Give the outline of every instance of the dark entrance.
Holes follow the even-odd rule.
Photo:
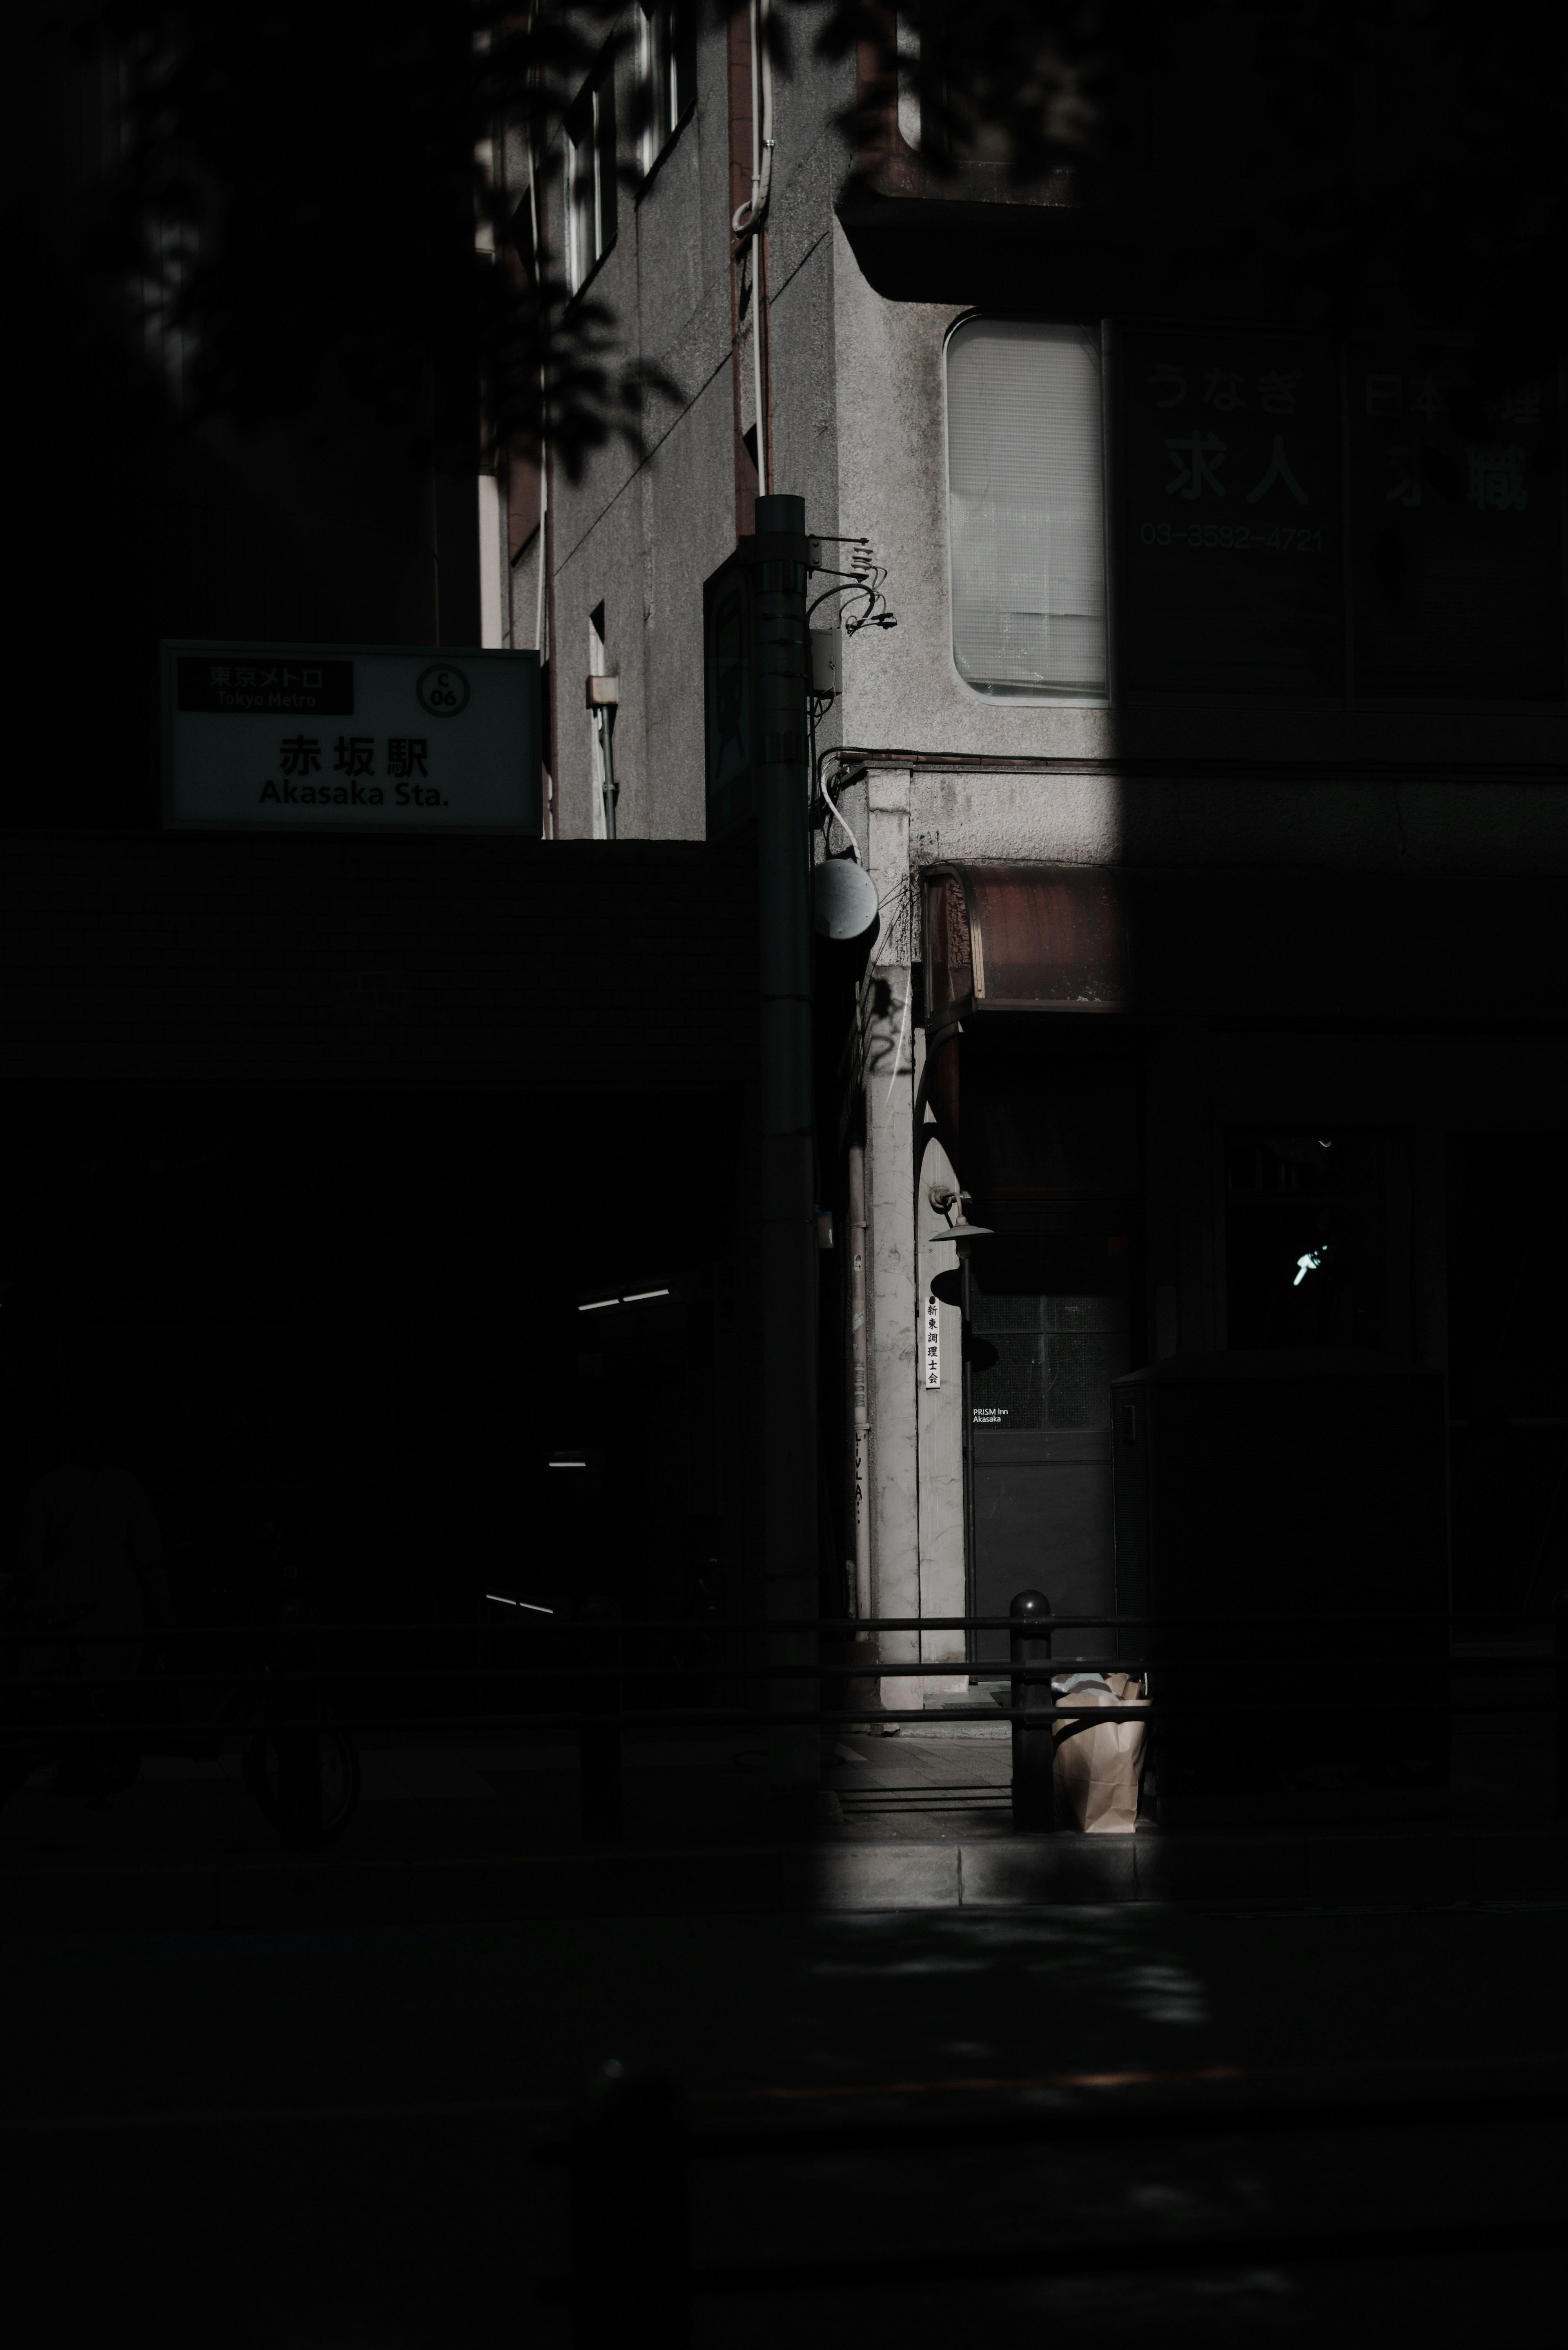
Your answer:
[[[1109,1383],[1133,1361],[1131,1317],[1141,1213],[1137,1195],[1137,1065],[1127,1051],[1086,1036],[1043,1035],[1037,1024],[1015,1021],[964,1035],[960,1086],[962,1167],[974,1196],[973,1216],[996,1232],[971,1254],[972,1332],[965,1410],[971,1535],[970,1587],[974,1612],[1003,1614],[1018,1591],[1040,1588],[1062,1614],[1107,1610],[1114,1605]],[[975,1653],[982,1664],[1006,1658],[1006,1635],[981,1635]]]
[[[995,1239],[976,1251],[971,1265],[973,1347],[968,1411],[973,1546],[971,1575],[975,1613],[1002,1615],[1020,1590],[1040,1588],[1060,1613],[1087,1613],[1113,1607],[1110,1381],[1129,1367],[1129,1236],[1123,1215],[1090,1208],[1063,1217],[1055,1232],[1029,1239]],[[981,1662],[1006,1657],[1006,1635],[980,1635]],[[1101,1644],[1086,1634],[1081,1646],[1087,1654]]]

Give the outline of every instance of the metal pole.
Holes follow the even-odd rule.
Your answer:
[[[585,1637],[579,1723],[579,1767],[582,1836],[586,1843],[619,1843],[625,1833],[620,1723],[618,1719],[621,1705],[618,1635],[613,1629],[620,1612],[613,1598],[591,1597],[584,1604],[583,1617],[589,1625],[605,1627]]]
[[[766,1607],[770,1621],[818,1614],[816,1491],[816,1242],[814,1201],[810,924],[807,857],[809,651],[805,611],[808,550],[801,497],[759,496],[750,555],[757,617],[762,1076],[763,1504]],[[770,1732],[770,1777],[775,1786],[816,1786],[820,1774],[818,1734],[813,1726],[778,1724]],[[778,1662],[813,1663],[817,1652],[814,1635],[775,1634],[770,1649]]]
[[[320,1841],[323,1814],[322,1786],[320,1649],[303,1602],[286,1602],[279,1659],[282,1669],[277,1685],[278,1721],[274,1739],[278,1772],[278,1807],[285,1843],[308,1848]]]
[[[766,0],[752,0],[750,25],[753,134],[753,165],[749,223],[753,276],[752,300],[753,400],[758,496],[766,497],[769,492],[768,416],[764,351],[767,304],[765,234],[763,224],[766,207],[764,189],[771,186],[772,80],[763,31]]]
[[[1012,1725],[1012,1820],[1015,1830],[1049,1830],[1054,1826],[1053,1716],[1055,1701],[1049,1681],[1024,1681],[1014,1678],[1011,1685],[1012,1707],[1042,1715],[1039,1727],[1015,1719]],[[1052,1617],[1051,1602],[1036,1590],[1016,1595],[1008,1612],[1018,1627],[1010,1633],[1011,1661],[1015,1669],[1044,1667],[1051,1662],[1051,1636],[1048,1629],[1029,1631],[1026,1627]]]
[[[971,1243],[960,1243],[957,1249],[960,1293],[961,1463],[964,1575],[965,1613],[978,1615],[978,1564],[972,1447],[973,1416],[971,1341],[973,1320],[973,1289]],[[971,1632],[965,1635],[965,1650],[973,1677],[981,1657],[981,1637]]]
[[[675,2086],[657,2077],[627,2077],[618,2063],[601,2067],[571,2147],[571,2236],[575,2350],[686,2350],[691,2339],[688,2152],[684,2103]]]
[[[617,838],[617,807],[618,791],[615,779],[613,754],[613,707],[603,707],[597,712],[604,776],[603,793],[607,838],[613,841]]]
[[[865,1201],[865,1151],[862,1144],[854,1144],[848,1151],[848,1199],[850,1234],[850,1281],[851,1421],[854,1525],[855,1608],[857,1618],[863,1621],[873,1613],[870,1559],[868,1369],[866,1261],[867,1232]]]

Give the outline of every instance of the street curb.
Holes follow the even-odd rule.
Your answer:
[[[1463,1906],[1491,1901],[1568,1899],[1568,1828],[1548,1823],[1503,1835],[1403,1833],[1213,1834],[1178,1838],[1009,1835],[966,1843],[893,1842],[576,1851],[411,1863],[309,1858],[259,1867],[49,1869],[0,1875],[0,1934],[359,1929],[599,1914],[1009,1910],[1064,1905],[1168,1904],[1266,1908]]]

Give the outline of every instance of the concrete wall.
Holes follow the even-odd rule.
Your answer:
[[[1547,769],[1530,778],[1500,778],[1485,765],[1457,775],[1434,775],[1413,761],[1408,774],[1272,771],[1269,763],[1239,763],[1236,774],[1135,771],[1072,764],[1032,773],[907,771],[912,862],[998,858],[1112,864],[1323,864],[1363,869],[1568,871],[1568,785]]]
[[[1298,759],[1328,762],[1563,762],[1566,736],[1562,712],[1367,712],[1328,702],[1270,702],[1193,696],[1168,706],[1137,708],[1000,702],[980,695],[961,680],[951,659],[948,572],[944,345],[961,307],[885,301],[865,280],[841,228],[835,226],[833,244],[841,528],[867,531],[888,569],[888,598],[900,622],[897,632],[862,634],[846,648],[842,721],[846,743],[1002,758]]]
[[[591,454],[575,483],[558,462],[552,469],[553,594],[557,711],[556,798],[559,837],[592,837],[592,740],[584,702],[588,614],[604,604],[606,656],[622,681],[615,733],[618,830],[624,837],[701,838],[703,832],[701,585],[733,545],[728,213],[728,136],[724,31],[709,26],[699,43],[697,106],[639,191],[619,190],[618,239],[582,296],[612,314],[617,359],[639,361],[670,380],[673,398],[649,394],[641,421],[642,453],[618,434]],[[629,112],[633,58],[621,65],[621,120]],[[552,189],[551,221],[559,244],[559,183]]]
[[[841,518],[840,365],[835,326],[834,206],[848,164],[847,149],[835,119],[854,99],[853,63],[830,64],[811,55],[808,39],[796,31],[792,72],[774,80],[774,182],[766,230],[773,473],[770,489],[805,497],[808,529],[828,535],[861,526]]]
[[[734,536],[728,91],[725,33],[710,26],[699,43],[697,106],[639,192],[620,190],[617,242],[584,293],[612,314],[618,357],[639,361],[669,380],[670,395],[650,395],[643,413],[641,454],[618,437],[591,455],[576,483],[555,466],[552,535],[557,702],[556,804],[559,837],[586,837],[594,833],[592,736],[582,700],[588,613],[604,603],[606,656],[622,681],[614,739],[622,837],[702,838],[704,830],[701,584],[732,548]],[[823,65],[798,38],[794,71],[775,84],[774,176],[768,232],[774,487],[805,495],[814,529],[838,530],[832,251],[833,203],[845,165],[844,140],[830,120],[853,96],[852,68]],[[514,642],[533,643],[536,577],[525,559],[513,597]],[[750,340],[743,332],[739,348],[741,422],[752,421]],[[630,107],[632,59],[622,65],[622,115]],[[551,210],[558,243],[561,208],[556,186]]]

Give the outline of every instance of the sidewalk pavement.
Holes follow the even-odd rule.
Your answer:
[[[1568,1901],[1568,1826],[1550,1816],[1551,1722],[1485,1725],[1459,1738],[1450,1812],[1439,1820],[1169,1832],[1146,1821],[1132,1837],[1013,1834],[1008,1788],[1010,1748],[1004,1725],[974,1730],[939,1722],[896,1738],[849,1729],[825,1745],[821,1809],[783,1824],[769,1799],[765,1748],[753,1736],[626,1740],[626,1837],[616,1846],[582,1844],[576,1751],[511,1743],[365,1743],[361,1809],[341,1842],[316,1855],[285,1851],[244,1788],[234,1756],[210,1764],[149,1759],[137,1784],[99,1811],[51,1793],[41,1773],[0,1812],[0,1932],[400,1924],[621,1911],[947,1909],[1068,1904],[1197,1902],[1254,1909]]]

